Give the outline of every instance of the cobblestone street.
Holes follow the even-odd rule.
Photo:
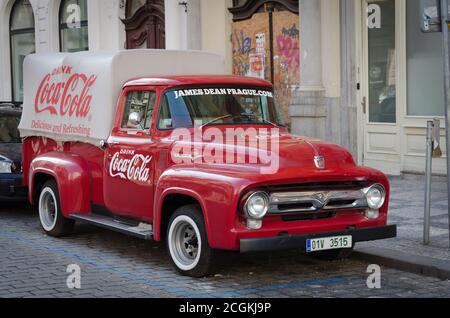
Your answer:
[[[368,264],[354,259],[329,263],[316,261],[296,252],[284,252],[272,253],[269,257],[265,254],[248,255],[230,254],[216,275],[201,279],[194,279],[180,276],[171,269],[164,245],[135,239],[127,236],[85,225],[79,225],[73,235],[62,239],[57,239],[46,236],[41,230],[36,212],[32,209],[25,206],[18,207],[3,204],[0,210],[0,297],[450,297],[450,282],[408,273],[388,268],[382,268],[381,277],[381,289],[369,289],[366,285]],[[66,282],[68,275],[66,267],[72,263],[81,266],[81,288],[77,290],[67,288]]]
[[[392,196],[389,203],[389,222],[398,226],[397,238],[363,243],[359,244],[360,247],[378,247],[398,252],[405,252],[411,255],[426,257],[432,260],[450,262],[448,215],[447,192],[447,186],[444,178],[437,178],[432,181],[431,204],[430,237],[430,245],[426,246],[422,244],[423,240],[424,205],[425,181],[424,176],[407,176],[403,178],[391,178]]]

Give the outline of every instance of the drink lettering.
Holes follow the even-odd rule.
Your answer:
[[[135,154],[131,159],[121,158],[119,152],[116,152],[113,156],[110,164],[109,171],[111,177],[119,177],[122,179],[133,181],[146,182],[149,180],[150,172],[149,164],[153,158],[150,156],[145,156],[141,154]]]

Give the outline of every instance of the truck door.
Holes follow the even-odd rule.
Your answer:
[[[130,87],[125,89],[120,100],[114,128],[107,142],[107,146],[105,150],[104,175],[103,184],[105,205],[113,214],[145,221],[151,221],[153,214],[155,157],[156,145],[150,134],[152,128],[153,118],[157,95],[156,91],[148,88],[136,88]]]

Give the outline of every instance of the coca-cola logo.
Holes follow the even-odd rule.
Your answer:
[[[121,152],[116,152],[113,156],[110,163],[109,169],[109,173],[111,177],[118,177],[125,180],[141,182],[148,182],[150,175],[150,163],[152,159],[150,155],[145,156],[141,154],[135,154],[130,158],[123,157]]]
[[[89,93],[96,80],[96,75],[88,75],[81,73],[72,73],[72,68],[64,66],[44,76],[38,88],[35,98],[35,112],[40,113],[48,111],[51,115],[55,115],[85,118],[89,115],[91,108],[92,95]],[[62,73],[67,75],[63,80],[57,81],[52,79]]]

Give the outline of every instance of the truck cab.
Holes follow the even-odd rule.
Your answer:
[[[76,222],[86,222],[148,240],[165,241],[173,265],[180,273],[196,277],[206,276],[217,263],[217,255],[223,250],[243,252],[300,249],[320,258],[335,259],[348,255],[357,242],[395,237],[396,225],[387,225],[389,181],[380,171],[357,166],[347,150],[329,143],[290,134],[281,119],[270,83],[260,79],[222,75],[220,58],[202,53],[173,53],[189,62],[203,61],[203,67],[180,65],[174,72],[192,72],[193,76],[173,74],[153,76],[140,76],[141,69],[157,74],[173,65],[171,52],[145,52],[119,52],[105,56],[92,53],[31,57],[25,64],[25,106],[20,128],[25,139],[23,148],[24,178],[29,189],[29,201],[37,205],[41,224],[47,234],[58,237],[71,234]],[[133,68],[140,61],[151,64]],[[213,71],[210,75],[198,74],[204,71]],[[129,66],[126,71],[117,71],[124,66]],[[103,94],[99,87],[107,87]]]

